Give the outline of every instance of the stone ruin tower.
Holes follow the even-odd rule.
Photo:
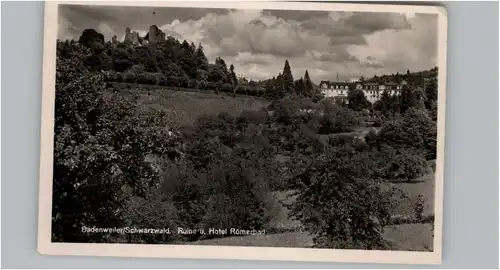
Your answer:
[[[152,25],[149,27],[149,31],[145,37],[145,39],[149,41],[149,43],[156,43],[162,41],[164,41],[166,37],[165,33],[159,29],[156,25]]]
[[[140,43],[140,38],[138,33],[134,31],[135,32],[131,32],[131,30],[128,26],[125,30],[125,34],[124,43],[132,44],[135,45],[139,45]]]

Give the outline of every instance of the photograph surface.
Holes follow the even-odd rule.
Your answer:
[[[46,3],[40,202],[39,248],[42,253],[55,254],[205,258],[426,263],[439,263],[441,259],[442,183],[444,133],[446,14],[440,7],[355,4],[237,2],[160,2],[139,4],[112,2],[88,3]]]

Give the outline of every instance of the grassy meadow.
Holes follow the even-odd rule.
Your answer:
[[[134,99],[140,110],[147,110],[158,109],[167,112],[172,128],[193,125],[198,117],[204,114],[217,114],[221,112],[226,112],[234,116],[238,116],[242,112],[246,110],[258,110],[269,105],[271,101],[261,98],[241,95],[235,97],[222,93],[218,95],[210,92],[188,91],[179,91],[173,90],[167,87],[145,88],[140,88],[122,89],[118,92],[109,91],[108,95],[121,95],[131,99]]]

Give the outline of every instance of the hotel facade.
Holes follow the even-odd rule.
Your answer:
[[[404,80],[400,83],[389,82],[387,83],[365,82],[341,82],[321,81],[319,86],[322,93],[326,98],[334,98],[341,101],[348,103],[348,95],[349,91],[355,89],[362,90],[365,96],[369,102],[373,104],[379,100],[384,92],[388,92],[389,96],[400,95],[403,88],[407,83]]]

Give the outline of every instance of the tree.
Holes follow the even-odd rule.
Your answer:
[[[186,75],[190,78],[196,78],[197,74],[197,63],[199,59],[196,57],[195,52],[195,47],[194,47],[185,40],[184,41],[181,45],[181,49],[182,49],[180,56],[178,58],[179,64],[181,68],[185,71]]]
[[[284,83],[283,75],[280,73],[279,73],[275,81],[275,97],[278,98],[283,98],[286,94],[287,93],[285,88]]]
[[[145,116],[151,120],[147,122],[137,116],[133,105],[123,98],[108,98],[104,93],[106,85],[103,74],[90,71],[85,63],[91,54],[87,48],[74,43],[70,57],[63,57],[60,53],[56,59],[56,93],[55,106],[53,200],[52,240],[58,242],[108,242],[106,234],[85,234],[81,232],[81,226],[91,226],[111,228],[124,226],[124,220],[120,213],[126,198],[123,188],[128,187],[134,196],[147,197],[147,190],[158,185],[159,175],[144,158],[149,153],[164,155],[177,148],[168,134],[169,130],[163,120],[164,116],[156,114]]]
[[[336,108],[333,113],[326,111],[321,122],[321,126],[318,133],[322,134],[339,133],[346,132],[351,132],[355,126],[359,124],[355,114],[352,110],[345,108],[340,109]]]
[[[144,46],[140,47],[137,47],[132,57],[132,60],[135,64],[144,66],[146,72],[157,72],[158,70],[158,62],[156,61],[156,57],[152,48]]]
[[[114,68],[115,71],[119,72],[123,72],[128,69],[133,65],[133,61],[131,59],[129,51],[125,48],[117,46],[117,48],[113,50],[112,56]]]
[[[396,202],[393,198],[393,190],[385,191],[380,184],[370,179],[371,171],[373,164],[371,157],[365,153],[356,151],[351,146],[342,146],[333,151],[328,151],[324,154],[315,158],[303,171],[294,177],[294,185],[297,198],[295,203],[291,207],[290,216],[301,221],[306,230],[313,235],[314,246],[322,248],[355,249],[383,249],[387,246],[382,235],[384,226],[388,223],[394,206]]]
[[[88,48],[92,48],[92,46],[95,46],[95,43],[102,45],[104,45],[104,36],[93,29],[85,29],[79,39],[79,43]]]
[[[282,76],[283,82],[283,86],[285,93],[291,94],[289,93],[294,93],[294,80],[291,71],[290,65],[287,59],[285,62],[285,64]]]
[[[427,159],[434,159],[436,155],[436,143],[437,129],[436,122],[432,121],[425,111],[419,110],[411,107],[403,116],[403,118],[385,123],[381,128],[378,134],[378,140],[379,146],[385,145],[390,146],[396,149],[409,148],[423,152]]]
[[[202,45],[200,43],[195,53],[198,70],[199,69],[206,71],[208,70],[208,60],[204,53]]]
[[[388,91],[383,91],[380,98],[374,105],[374,109],[381,112],[385,117],[390,117],[394,115],[398,111],[399,105],[399,100],[397,96],[391,96],[386,92]]]
[[[365,109],[369,109],[371,106],[371,104],[366,98],[363,91],[358,89],[353,89],[348,92],[348,98],[349,102],[348,107],[353,110],[357,111],[361,111]]]
[[[223,82],[227,81],[226,73],[224,69],[224,67],[217,59],[215,65],[210,65],[209,68],[208,77],[208,81],[216,83],[220,81]]]
[[[297,94],[297,95],[302,96],[306,96],[306,89],[304,81],[301,77],[299,80],[295,81],[295,85],[294,87]]]
[[[432,79],[425,80],[425,93],[426,99],[425,104],[426,108],[430,110],[432,108],[432,104],[438,100],[437,82],[437,78],[430,78]]]
[[[385,177],[392,180],[395,179],[399,179],[404,180],[408,182],[417,178],[425,174],[428,167],[426,159],[422,152],[415,151],[403,148],[398,150],[397,153],[387,166],[386,173]]]
[[[309,75],[308,70],[305,71],[304,80],[305,92],[305,96],[310,97],[312,97],[314,89],[313,89],[314,87]]]
[[[232,63],[230,66],[230,82],[233,88],[235,88],[238,84],[238,82],[237,77],[234,70],[234,66]]]

